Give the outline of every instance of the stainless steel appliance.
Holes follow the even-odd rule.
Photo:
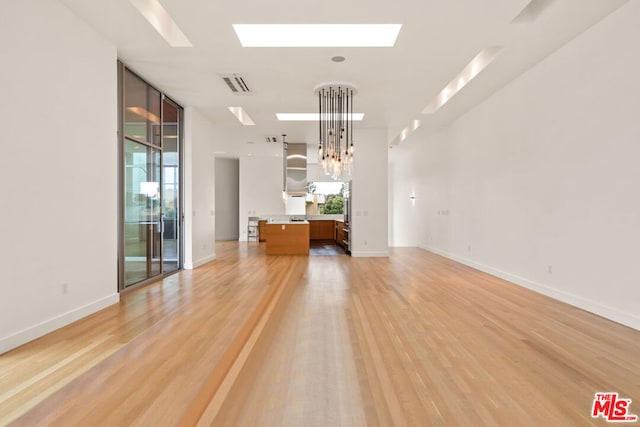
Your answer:
[[[300,196],[305,197],[307,193],[306,189],[307,179],[307,145],[304,143],[287,143],[284,149],[286,161],[285,169],[286,191],[289,196]]]

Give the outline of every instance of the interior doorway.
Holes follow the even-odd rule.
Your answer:
[[[215,204],[216,208],[215,223],[215,240],[239,240],[239,160],[231,158],[215,158]]]

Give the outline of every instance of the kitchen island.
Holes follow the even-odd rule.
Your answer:
[[[266,239],[266,255],[309,255],[310,239],[309,221],[273,221],[265,223]]]

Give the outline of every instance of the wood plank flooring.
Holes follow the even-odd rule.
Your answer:
[[[342,426],[559,425],[607,425],[603,419],[591,419],[590,412],[595,391],[613,391],[633,400],[630,412],[640,415],[640,332],[553,300],[426,251],[404,248],[392,249],[390,258],[353,258],[345,256],[299,257],[265,257],[264,244],[221,242],[216,246],[217,260],[193,271],[185,271],[125,296],[120,303],[0,357],[0,425],[194,425],[269,425]],[[264,321],[254,342],[239,364],[239,355],[260,321]],[[230,377],[223,399],[219,400],[222,379]]]

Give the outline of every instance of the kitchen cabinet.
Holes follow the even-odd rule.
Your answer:
[[[310,230],[310,240],[334,240],[334,227],[335,221],[331,220],[309,220]]]

